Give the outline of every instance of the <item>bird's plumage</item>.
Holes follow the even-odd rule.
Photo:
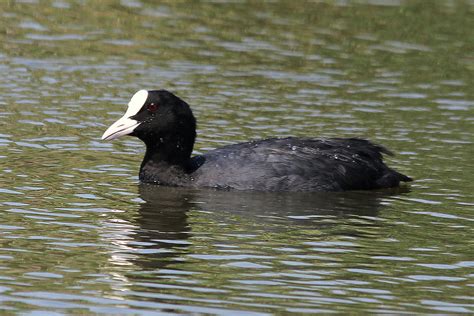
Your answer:
[[[391,154],[387,149],[363,139],[355,138],[341,138],[319,139],[289,137],[280,139],[274,138],[225,146],[208,152],[202,155],[191,157],[192,150],[196,134],[196,122],[188,104],[166,90],[149,91],[141,109],[131,117],[122,119],[131,120],[130,125],[135,126],[130,135],[138,137],[146,144],[147,150],[140,169],[139,177],[141,181],[171,186],[200,187],[209,187],[223,189],[273,191],[330,191],[363,190],[396,187],[402,181],[411,181],[411,178],[401,174],[385,165],[382,154]],[[106,138],[118,131],[109,129],[102,138]]]

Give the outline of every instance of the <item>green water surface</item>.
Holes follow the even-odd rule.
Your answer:
[[[474,235],[474,159],[474,1],[377,0],[359,1],[87,1],[9,1],[0,1],[0,314],[50,315],[56,314],[192,314],[389,313],[393,314],[474,313]],[[198,121],[197,154],[227,144],[273,136],[364,137],[388,147],[398,155],[386,158],[389,165],[415,179],[410,186],[395,191],[316,194],[239,192],[182,189],[139,185],[137,174],[145,147],[135,139],[125,137],[111,143],[99,140],[106,128],[122,115],[130,98],[136,90],[167,88],[191,104]]]

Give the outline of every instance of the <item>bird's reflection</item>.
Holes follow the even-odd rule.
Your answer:
[[[176,258],[181,257],[190,243],[186,241],[189,237],[191,229],[188,222],[188,212],[192,206],[192,192],[183,191],[176,188],[152,186],[143,184],[139,186],[139,192],[141,199],[145,202],[140,205],[139,213],[134,223],[138,229],[134,235],[134,240],[132,243],[140,256],[136,256],[134,261],[143,267],[157,268],[166,266]]]
[[[189,239],[192,235],[193,223],[189,222],[189,211],[199,211],[210,220],[226,224],[230,215],[235,215],[244,220],[239,228],[241,232],[247,229],[250,235],[255,226],[247,223],[256,223],[267,230],[277,231],[294,230],[302,226],[306,228],[322,229],[327,226],[335,226],[340,221],[352,216],[376,217],[382,208],[384,198],[403,193],[399,190],[329,193],[252,192],[230,191],[204,190],[168,187],[140,184],[139,189],[140,198],[144,201],[140,206],[138,215],[133,223],[136,229],[126,246],[134,249],[134,256],[130,258],[133,262],[143,268],[150,269],[158,269],[181,260],[192,243]],[[324,218],[331,218],[331,221],[325,221]],[[265,223],[270,223],[278,225],[265,225]]]

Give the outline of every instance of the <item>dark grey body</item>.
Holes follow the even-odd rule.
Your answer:
[[[210,187],[222,189],[272,191],[331,191],[362,190],[395,187],[399,185],[400,181],[410,181],[411,179],[391,169],[384,164],[382,154],[391,154],[388,150],[362,139],[325,139],[285,138],[283,139],[270,139],[225,146],[209,152],[201,156],[192,157],[188,170],[175,166],[151,164],[144,164],[140,173],[140,179],[144,182],[150,182],[166,185],[192,187]]]

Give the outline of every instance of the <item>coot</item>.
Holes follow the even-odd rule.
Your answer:
[[[136,136],[146,144],[146,151],[139,173],[139,179],[144,182],[170,186],[197,187],[209,187],[223,189],[272,191],[330,191],[363,190],[396,187],[403,181],[412,181],[412,179],[384,165],[382,154],[392,154],[387,149],[363,139],[353,138],[340,138],[318,139],[289,137],[285,138],[274,138],[225,146],[201,155],[191,156],[196,136],[196,122],[189,105],[171,92],[164,90],[140,90],[131,98],[125,115],[109,127],[102,136],[102,140],[111,140],[125,135]]]

